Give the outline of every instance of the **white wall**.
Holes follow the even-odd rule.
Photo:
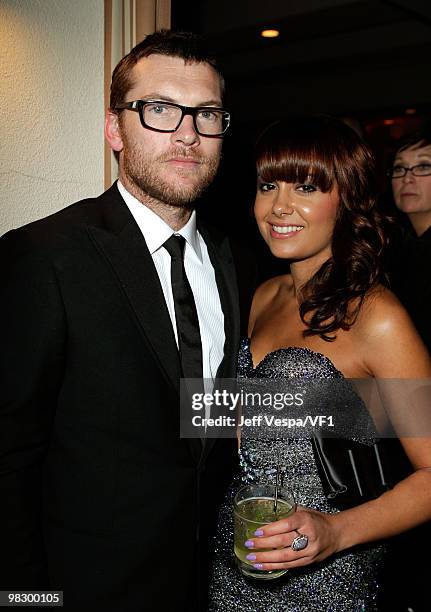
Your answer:
[[[81,198],[96,195],[103,191],[103,132],[104,0],[0,0],[0,235],[10,229],[52,213]]]

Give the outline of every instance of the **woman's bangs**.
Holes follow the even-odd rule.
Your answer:
[[[305,151],[301,152],[290,150],[276,150],[266,151],[257,161],[257,172],[260,179],[265,182],[270,182],[281,181],[289,183],[311,183],[316,186],[325,193],[330,191],[334,183],[334,172],[330,170],[328,166],[317,152]]]

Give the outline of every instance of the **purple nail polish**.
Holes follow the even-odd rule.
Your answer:
[[[248,540],[245,542],[245,546],[248,548],[250,548],[254,547],[254,542],[250,540]]]
[[[253,564],[253,567],[260,570],[261,569],[263,568],[263,564],[259,563],[255,563],[257,564]]]
[[[256,559],[256,555],[251,553],[246,556],[246,559],[250,561],[254,561]]]
[[[257,529],[254,534],[255,536],[260,537],[258,536],[263,536],[263,531],[261,529]]]

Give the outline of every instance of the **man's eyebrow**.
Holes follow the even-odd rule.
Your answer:
[[[215,106],[222,107],[222,102],[219,100],[209,100],[207,101],[201,102],[198,106]]]
[[[156,100],[170,102],[176,104],[180,104],[178,101],[171,97],[160,93],[154,92],[148,94],[142,95],[139,99],[147,100],[151,100],[158,101]],[[222,105],[220,99],[213,99],[209,100],[203,101],[193,106],[196,107],[214,106],[221,107]]]
[[[155,92],[152,93],[150,93],[142,95],[139,99],[147,100],[153,100],[157,101],[157,100],[175,103],[177,102],[172,98],[166,95],[165,95]]]

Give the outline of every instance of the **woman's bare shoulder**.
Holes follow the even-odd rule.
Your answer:
[[[363,352],[364,358],[372,375],[376,376],[400,378],[422,376],[429,376],[431,372],[431,362],[427,351],[411,319],[406,310],[395,295],[388,289],[380,285],[368,293],[364,300],[355,328]]]
[[[378,285],[366,294],[364,299],[358,319],[358,325],[361,331],[367,335],[369,334],[374,338],[376,334],[381,335],[394,331],[401,325],[411,328],[413,325],[407,311],[392,291],[382,285]]]

